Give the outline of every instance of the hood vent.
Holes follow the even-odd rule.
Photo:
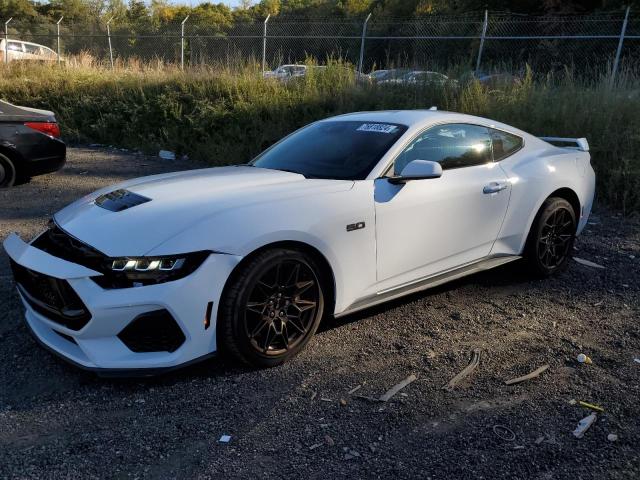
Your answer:
[[[123,189],[119,189],[100,196],[95,201],[96,205],[110,211],[119,212],[144,203],[151,201],[151,199]]]

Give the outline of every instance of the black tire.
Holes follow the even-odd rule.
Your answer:
[[[280,365],[299,353],[315,333],[324,314],[325,295],[323,291],[324,280],[316,262],[303,252],[287,249],[274,249],[259,253],[231,277],[221,300],[220,313],[217,323],[217,341],[220,352],[247,365],[260,368]]]
[[[9,187],[13,186],[15,184],[17,173],[14,165],[10,159],[4,155],[0,153],[0,188]]]
[[[557,197],[551,197],[544,202],[534,220],[525,246],[524,257],[530,271],[535,277],[544,278],[563,271],[567,268],[572,254],[577,226],[576,217],[573,207],[567,200]]]

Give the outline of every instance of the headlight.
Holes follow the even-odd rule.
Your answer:
[[[111,258],[105,260],[105,265],[101,270],[104,274],[99,277],[93,277],[94,281],[103,288],[125,288],[164,283],[182,278],[194,272],[205,260],[211,252],[207,251],[202,251],[193,253],[171,256],[145,257],[133,257]]]

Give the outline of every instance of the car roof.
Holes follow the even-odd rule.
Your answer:
[[[506,124],[489,119],[455,112],[425,109],[417,109],[413,110],[392,110],[380,111],[358,112],[350,113],[328,118],[321,121],[354,121],[387,123],[405,125],[412,131],[435,124],[444,122],[476,124],[507,131],[523,137],[532,138],[528,133]]]
[[[11,39],[11,38],[7,41],[10,43],[23,43],[21,44],[36,46],[45,48],[51,50],[50,48],[44,45],[22,40],[16,39]],[[4,38],[0,40],[5,40]]]
[[[423,110],[418,109],[414,110],[390,110],[380,111],[358,112],[350,113],[324,119],[326,120],[356,121],[371,122],[383,122],[401,124],[409,127],[426,123],[434,123],[452,116],[458,117],[460,115],[452,112],[433,110]]]

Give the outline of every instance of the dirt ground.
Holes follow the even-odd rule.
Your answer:
[[[225,478],[312,479],[343,478],[454,479],[458,478],[571,479],[640,478],[640,364],[633,361],[640,356],[640,222],[599,208],[577,244],[575,255],[607,267],[601,270],[573,262],[567,272],[546,281],[531,281],[515,263],[341,319],[327,322],[300,356],[280,368],[252,371],[215,359],[150,380],[106,380],[68,365],[36,345],[24,324],[22,307],[12,284],[6,253],[0,248],[0,478]],[[0,193],[0,240],[14,230],[28,240],[44,227],[50,214],[85,193],[125,178],[194,167],[189,164],[91,149],[70,149],[68,166],[62,171]],[[579,420],[590,413],[570,400],[581,400],[600,405],[606,410],[581,440],[571,435]],[[469,363],[474,348],[482,350],[478,368],[459,387],[447,392],[441,388]],[[361,397],[377,397],[412,373],[418,378],[385,404]],[[551,365],[539,378],[508,387],[503,381],[528,373],[543,364]],[[493,430],[496,425],[507,427],[515,438],[505,440]],[[591,356],[593,365],[581,365],[574,360],[580,352]],[[217,441],[223,434],[232,435],[229,444]],[[611,432],[619,437],[614,443],[606,439]]]

